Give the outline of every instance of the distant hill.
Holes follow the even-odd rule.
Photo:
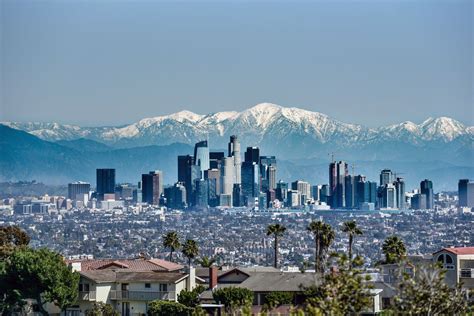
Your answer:
[[[95,141],[84,139],[68,141],[59,141],[55,143],[43,140],[26,132],[0,125],[0,181],[16,181],[35,180],[50,184],[65,184],[70,181],[84,180],[95,184],[95,169],[102,167],[117,168],[117,181],[135,183],[141,179],[141,174],[158,169],[164,171],[165,183],[171,184],[177,180],[177,156],[183,154],[192,154],[194,148],[188,144],[176,143],[160,146],[147,146],[115,149]],[[465,158],[467,162],[472,152],[472,147],[459,145],[454,140],[441,147],[420,149],[413,145],[387,142],[377,145],[368,144],[358,150],[343,148],[337,153],[338,157],[350,156],[354,160],[349,160],[350,164],[354,164],[355,172],[365,174],[369,179],[377,181],[380,170],[384,168],[390,168],[406,179],[408,189],[418,187],[421,180],[428,178],[434,181],[435,190],[455,190],[459,178],[474,178],[474,165],[462,162]],[[303,179],[315,184],[328,183],[328,153],[332,150],[331,146],[324,146],[314,158],[298,159],[281,159],[284,155],[278,156],[277,178],[286,181],[293,181],[297,179]],[[288,150],[297,150],[301,143],[282,144]],[[453,155],[462,157],[458,161],[448,162],[447,156]],[[261,155],[275,154],[263,149]]]

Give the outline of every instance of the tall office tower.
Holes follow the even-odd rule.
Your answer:
[[[320,202],[325,202],[323,203],[329,204],[330,202],[330,186],[327,184],[325,184],[321,186],[320,193]]]
[[[100,200],[100,201],[104,199],[104,194],[114,194],[115,186],[115,169],[96,169],[96,177],[97,185],[96,189],[97,195],[97,199]]]
[[[115,199],[118,200],[131,200],[133,195],[133,188],[127,184],[120,184],[122,185],[118,185],[115,190]]]
[[[396,181],[393,183],[396,189],[396,208],[401,209],[405,209],[405,183],[403,179],[404,178],[397,177]]]
[[[339,161],[338,163],[334,162],[330,163],[329,170],[329,181],[331,197],[331,204],[330,204],[332,208],[345,208],[345,178],[348,174],[348,168],[347,164],[343,161]]]
[[[241,184],[238,183],[234,183],[233,187],[233,191],[232,196],[233,202],[232,202],[234,207],[238,207],[243,206],[242,195],[242,189]]]
[[[194,164],[194,160],[193,156],[187,155],[182,155],[178,156],[178,182],[186,183],[190,177],[190,166]]]
[[[433,185],[432,181],[426,179],[420,182],[420,193],[425,195],[426,197],[426,209],[433,209],[434,205],[434,200]]]
[[[271,189],[276,189],[276,160],[275,156],[260,156],[260,171],[261,187],[261,191],[265,192]]]
[[[395,182],[394,181],[394,177],[392,171],[389,169],[383,169],[380,174],[380,186],[384,186],[386,184]]]
[[[233,157],[225,157],[221,167],[221,179],[220,183],[221,187],[221,194],[227,194],[231,196],[232,196],[233,187],[234,181],[234,161]]]
[[[220,166],[224,158],[224,152],[210,152],[209,155],[210,164],[209,162],[210,167],[208,168],[213,169],[220,169]]]
[[[277,183],[275,192],[276,198],[277,199],[282,202],[286,202],[287,198],[288,186],[289,185],[281,180]]]
[[[474,206],[474,182],[471,182],[467,179],[460,179],[458,183],[458,189],[459,203],[458,203],[460,207],[468,207],[473,208]]]
[[[232,135],[231,137],[230,135],[230,141],[228,145],[228,156],[234,158],[234,171],[235,183],[240,184],[241,182],[241,160],[240,143],[237,136],[236,135]]]
[[[350,175],[346,175],[344,179],[345,189],[345,207],[350,209],[355,207],[355,196],[354,181],[354,177]]]
[[[209,169],[210,168],[209,157],[209,150],[207,141],[201,141],[195,144],[194,153],[194,163],[195,165],[199,165],[201,170],[201,179],[204,179],[204,171]]]
[[[164,191],[164,195],[166,199],[166,204],[168,208],[175,209],[183,209],[187,207],[186,196],[186,190],[183,184],[179,182],[178,182],[173,185],[173,186],[165,188]]]
[[[289,207],[297,207],[301,205],[302,205],[301,196],[301,195],[298,191],[294,190],[288,190],[287,195],[287,201],[286,205]]]
[[[245,154],[245,162],[252,162],[258,165],[260,160],[259,149],[258,147],[247,147]]]
[[[312,186],[311,187],[311,195],[314,201],[321,201],[321,191],[322,185],[314,185]]]
[[[276,198],[276,194],[275,190],[271,189],[266,192],[267,196],[267,208],[272,207],[273,207],[273,200],[274,202]]]
[[[215,184],[213,186],[215,190],[215,194],[213,195],[219,195],[221,192],[221,170],[219,169],[210,169],[205,171],[205,179],[207,179]]]
[[[188,155],[183,156],[178,156],[178,182],[183,183],[186,189],[186,198],[188,205],[192,204],[194,200],[195,183],[194,180],[201,178],[201,170],[200,166],[194,163],[194,157]]]
[[[417,210],[422,210],[427,209],[426,201],[427,201],[426,195],[418,193],[418,194],[413,195],[413,196],[411,199],[411,208]]]
[[[152,171],[147,174],[142,174],[142,198],[143,202],[153,205],[159,205],[160,196],[163,192],[163,173],[157,169],[156,171]]]
[[[208,202],[209,198],[208,194],[209,190],[208,185],[208,180],[200,179],[196,179],[195,182],[196,191],[195,196],[195,201],[194,205],[197,207],[203,208],[207,208],[208,206]]]
[[[395,186],[391,183],[385,184],[382,190],[382,203],[381,207],[383,208],[387,208],[391,209],[396,208],[396,190]]]
[[[297,191],[300,195],[301,199],[301,205],[306,204],[306,200],[307,201],[310,199],[311,195],[311,185],[307,182],[299,180],[292,182],[291,186],[293,191]]]
[[[85,194],[89,194],[90,192],[90,183],[78,181],[78,182],[69,183],[68,186],[68,198],[74,201],[77,197],[77,195],[82,195],[81,199],[83,199],[83,195]]]
[[[244,161],[241,167],[242,193],[245,205],[251,205],[255,199],[255,198],[259,196],[260,189],[259,178],[259,164],[251,161]]]

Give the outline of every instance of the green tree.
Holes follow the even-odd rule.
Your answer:
[[[352,269],[352,249],[354,237],[358,235],[362,235],[362,230],[359,228],[354,220],[350,221],[348,221],[343,223],[343,227],[342,231],[348,234],[349,238],[348,255],[348,259],[349,269]]]
[[[119,316],[120,314],[115,310],[111,304],[107,304],[102,302],[95,302],[91,310],[86,310],[86,316]]]
[[[44,308],[44,304],[48,302],[53,303],[62,310],[71,305],[77,300],[77,290],[79,282],[79,273],[71,271],[60,255],[47,249],[41,249],[37,250],[26,248],[19,248],[14,251],[6,260],[0,272],[0,284],[5,285],[0,288],[0,295],[3,299],[2,307],[4,313],[8,313],[18,307],[24,306],[26,299],[36,300],[39,312],[44,315],[48,315]]]
[[[271,311],[273,309],[282,305],[287,305],[292,304],[294,297],[293,293],[291,292],[280,292],[276,291],[278,292],[272,292],[265,296],[265,300],[266,302],[264,305],[263,310],[267,311]]]
[[[234,314],[239,309],[247,309],[251,307],[253,300],[253,292],[250,290],[245,288],[229,287],[224,288],[220,288],[214,291],[213,292],[213,298],[216,302],[224,305],[227,313]]]
[[[191,315],[193,309],[182,304],[177,302],[171,301],[156,300],[149,303],[148,308],[148,316],[187,316]]]
[[[15,248],[20,247],[27,247],[30,241],[30,238],[27,233],[22,230],[19,226],[0,226],[0,259],[9,256],[13,252]]]
[[[201,285],[199,285],[190,291],[183,289],[178,295],[178,302],[188,307],[194,308],[198,306],[200,301],[199,298],[201,293],[205,291],[205,287]]]
[[[191,239],[187,239],[185,243],[183,244],[182,251],[183,255],[188,258],[188,263],[189,267],[191,266],[191,262],[193,258],[195,258],[198,254],[199,251],[197,242],[196,241]]]
[[[362,271],[357,268],[362,266],[363,260],[359,257],[354,258],[353,263],[354,269],[347,268],[347,263],[348,259],[346,255],[337,255],[337,269],[334,271],[325,275],[321,284],[312,286],[305,289],[306,303],[305,312],[309,315],[353,315],[359,313],[365,308],[370,306],[371,301],[370,286],[367,282],[371,278],[362,276]]]
[[[312,221],[306,229],[313,234],[315,242],[315,272],[324,272],[325,261],[327,254],[329,248],[335,238],[335,233],[329,224],[324,223],[321,221]]]
[[[268,236],[273,235],[274,237],[274,267],[277,268],[278,266],[278,241],[279,237],[283,236],[284,232],[286,231],[286,227],[280,224],[272,224],[267,227],[266,235]]]
[[[419,266],[414,271],[414,276],[404,272],[402,274],[402,279],[398,286],[398,293],[394,300],[394,310],[395,314],[406,315],[463,315],[468,313],[468,309],[466,299],[466,293],[461,289],[461,285],[457,285],[455,288],[451,288],[446,284],[445,279],[446,270],[442,269],[435,265]]]
[[[201,267],[208,268],[212,266],[213,266],[216,261],[216,259],[214,258],[210,258],[206,256],[204,256],[199,259],[196,260],[196,261]]]
[[[404,244],[402,240],[397,236],[391,236],[386,238],[383,244],[382,249],[385,256],[385,263],[390,264],[398,263],[402,261],[406,256],[406,249]]]
[[[163,246],[170,249],[169,260],[169,261],[173,261],[173,252],[174,252],[179,249],[181,245],[179,239],[179,237],[176,231],[172,231],[167,233],[167,234],[163,236]]]

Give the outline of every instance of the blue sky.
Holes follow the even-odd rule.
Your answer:
[[[117,125],[185,109],[200,113],[244,109],[261,102],[270,102],[322,112],[343,121],[376,126],[408,120],[419,122],[430,116],[450,116],[470,125],[474,125],[473,100],[473,6],[471,1],[400,1],[224,2],[94,1],[22,1],[2,0],[1,4],[1,96],[0,119],[22,121],[54,121],[84,125]]]

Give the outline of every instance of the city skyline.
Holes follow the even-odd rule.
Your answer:
[[[449,116],[473,126],[472,91],[472,1],[441,2],[354,2],[280,3],[170,3],[64,2],[2,1],[2,90],[0,114],[3,121],[55,121],[85,125],[120,125],[146,117],[169,114],[178,110],[189,110],[200,114],[225,110],[241,110],[253,104],[266,101],[295,106],[324,113],[338,119],[372,127],[394,123],[410,119],[418,123],[429,116]]]

